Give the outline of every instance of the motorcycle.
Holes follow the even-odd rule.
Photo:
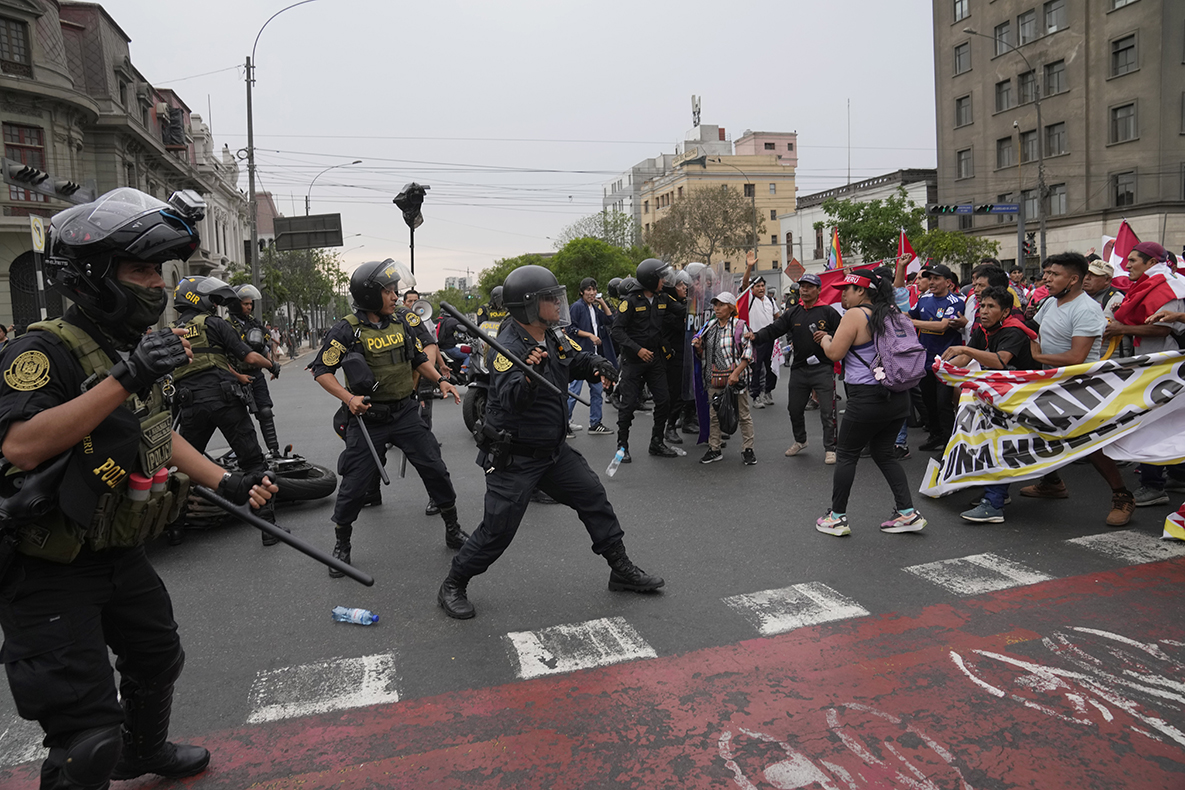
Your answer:
[[[490,383],[490,374],[486,364],[486,357],[490,346],[480,338],[473,338],[470,345],[467,389],[462,402],[462,416],[467,429],[477,438],[477,423],[483,419]],[[501,321],[485,321],[480,326],[482,332],[496,338]]]

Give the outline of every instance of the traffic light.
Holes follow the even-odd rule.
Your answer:
[[[1034,233],[1027,233],[1024,243],[1024,257],[1035,257],[1038,255],[1036,242]]]
[[[932,215],[952,214],[959,213],[958,210],[959,206],[952,204],[933,204],[927,206],[928,213]],[[965,209],[963,213],[967,213]]]
[[[79,204],[91,202],[95,199],[94,189],[85,189],[80,185],[65,178],[56,178],[44,171],[21,162],[5,158],[3,162],[3,181],[15,187],[68,203]]]

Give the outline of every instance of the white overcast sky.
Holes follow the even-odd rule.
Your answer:
[[[745,129],[799,132],[799,196],[843,184],[848,179],[847,102],[851,100],[851,179],[857,180],[906,167],[935,167],[935,146],[931,3],[927,0],[772,0],[768,2],[626,2],[488,1],[318,0],[284,12],[269,24],[258,41],[254,113],[261,188],[272,191],[282,214],[301,214],[313,176],[333,164],[364,161],[320,175],[312,194],[312,213],[341,212],[347,237],[342,250],[347,266],[388,256],[407,261],[408,231],[390,198],[409,180],[431,185],[417,237],[416,273],[423,289],[441,288],[445,276],[475,273],[502,257],[554,249],[551,240],[566,224],[600,209],[601,183],[644,158],[670,151],[691,127],[691,94],[702,96],[702,122],[726,127],[735,141]],[[245,147],[247,115],[242,65],[263,22],[293,0],[210,0],[182,5],[151,0],[107,0],[101,3],[130,37],[134,65],[157,87],[170,87],[211,124],[217,146]]]

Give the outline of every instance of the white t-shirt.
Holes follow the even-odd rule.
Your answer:
[[[1059,305],[1057,299],[1051,298],[1044,301],[1034,317],[1034,321],[1040,326],[1039,337],[1042,352],[1046,354],[1061,354],[1070,351],[1073,337],[1093,337],[1094,341],[1085,362],[1092,362],[1100,360],[1102,335],[1106,325],[1101,306],[1087,293],[1081,292],[1078,296],[1063,305]]]
[[[1151,354],[1166,351],[1176,351],[1180,348],[1175,338],[1170,334],[1163,337],[1142,336],[1134,338],[1136,354]],[[1185,312],[1185,300],[1175,299],[1167,302],[1158,309],[1176,312]],[[1179,323],[1173,324],[1159,323],[1155,326],[1166,326],[1170,328],[1170,332],[1180,333],[1185,331],[1185,325]]]
[[[749,307],[749,324],[751,331],[756,332],[768,326],[775,320],[776,305],[773,299],[767,295],[763,299],[752,298]]]

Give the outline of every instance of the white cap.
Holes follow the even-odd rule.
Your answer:
[[[710,301],[714,302],[718,302],[730,305],[735,306],[737,301],[735,296],[729,292],[720,292]]]

